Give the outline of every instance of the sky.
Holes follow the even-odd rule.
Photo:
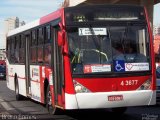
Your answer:
[[[25,21],[26,23],[39,19],[39,18],[48,14],[58,9],[63,0],[0,0],[0,28],[3,28],[4,20],[10,17],[17,16],[20,20],[21,21]],[[0,33],[2,30],[3,29],[0,29]]]
[[[4,20],[10,17],[17,16],[20,20],[21,21],[25,21],[26,23],[39,19],[39,18],[48,14],[56,10],[60,7],[60,4],[65,0],[0,0],[0,49],[2,49],[1,46],[5,46],[5,42],[3,45],[2,43],[3,35],[2,37],[4,26]],[[160,13],[159,15],[160,9],[160,3],[154,6],[154,25],[160,25]]]
[[[15,17],[15,16],[19,18],[20,22],[23,21],[25,21],[25,23],[28,23],[35,20],[39,19],[39,18],[48,14],[56,10],[60,7],[60,4],[65,0],[0,0],[0,49],[4,49],[6,44],[4,40],[5,40],[4,29],[4,20],[11,17]]]
[[[155,5],[154,6],[154,15],[153,24],[156,25],[160,25],[160,3],[159,3]]]

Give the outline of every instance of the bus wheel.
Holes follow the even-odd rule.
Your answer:
[[[121,107],[117,108],[112,108],[112,111],[117,114],[122,115],[120,114],[124,114],[124,113],[127,109],[127,107]]]
[[[46,107],[49,113],[51,114],[55,114],[56,109],[57,108],[52,106],[51,93],[49,85],[48,85],[46,93]]]
[[[19,87],[18,80],[16,78],[15,85],[15,91],[16,99],[17,101],[22,100],[22,95],[19,94]]]

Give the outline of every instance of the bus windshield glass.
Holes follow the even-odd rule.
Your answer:
[[[73,75],[74,74],[87,74],[112,73],[119,72],[119,73],[148,71],[152,68],[150,66],[149,43],[148,32],[147,28],[145,24],[131,24],[127,23],[123,24],[116,24],[116,22],[114,26],[107,26],[105,25],[101,26],[79,27],[78,26],[72,27],[67,27],[68,37],[69,51],[70,61],[72,68]]]

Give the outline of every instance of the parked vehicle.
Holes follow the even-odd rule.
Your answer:
[[[0,60],[0,65],[6,65],[6,61],[4,60]]]
[[[0,65],[0,79],[6,79],[6,66],[4,65]]]

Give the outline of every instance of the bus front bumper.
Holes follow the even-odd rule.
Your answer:
[[[156,103],[156,91],[148,90],[140,90],[138,91],[128,91],[110,92],[106,92],[88,93],[77,93],[76,95],[70,94],[65,93],[65,109],[87,109],[108,108],[122,107],[135,106],[151,105],[155,105]],[[118,98],[114,98],[114,96],[121,96]]]

